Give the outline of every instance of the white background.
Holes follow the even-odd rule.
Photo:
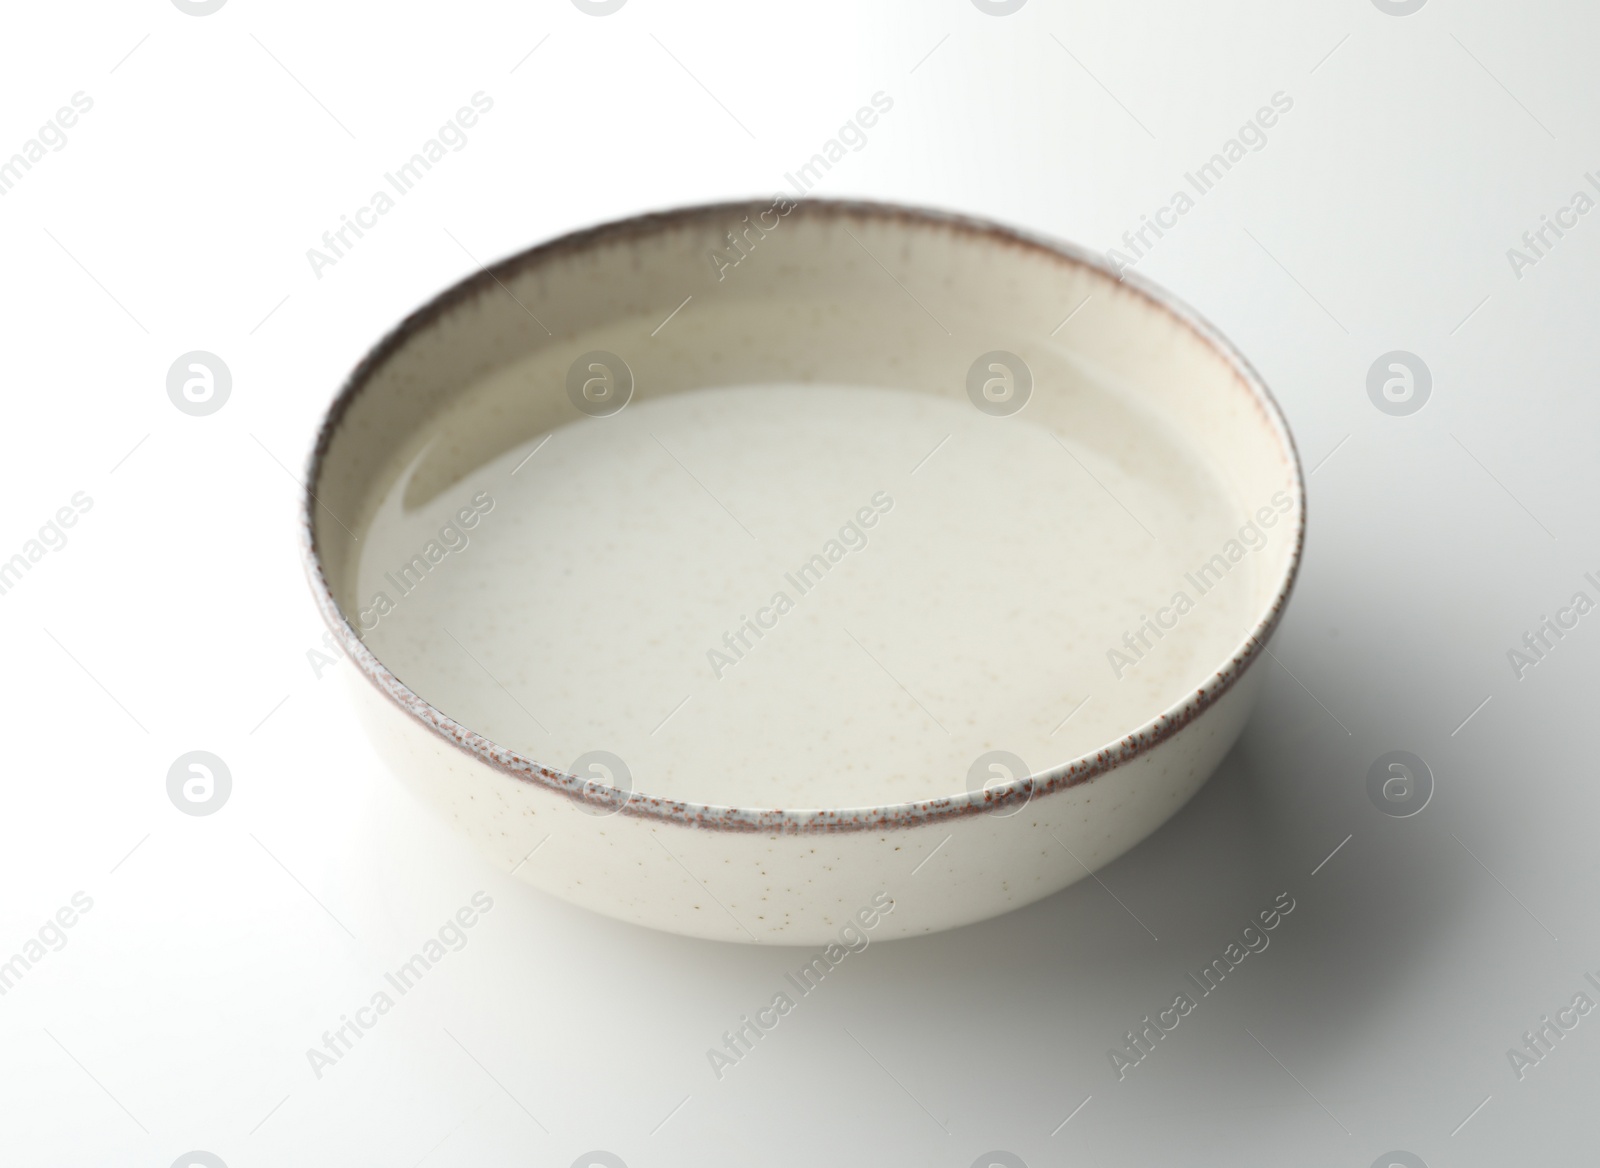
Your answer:
[[[1598,169],[1594,9],[1435,0],[1400,18],[1367,1],[1083,6],[1037,0],[998,18],[963,0],[777,5],[633,1],[601,18],[562,0],[461,5],[230,2],[203,18],[161,0],[12,7],[5,20],[0,159],[82,90],[94,108],[0,200],[5,375],[0,558],[10,557],[78,490],[94,507],[1,601],[8,742],[0,834],[0,959],[19,950],[80,889],[94,906],[0,1001],[0,1159],[15,1164],[169,1165],[191,1148],[248,1166],[554,1164],[603,1148],[631,1165],[967,1164],[997,1148],[1031,1165],[1366,1165],[1406,1148],[1430,1167],[1591,1160],[1600,1014],[1585,1020],[1520,1081],[1505,1053],[1600,970],[1593,735],[1600,615],[1590,615],[1519,681],[1505,654],[1598,571],[1593,324],[1600,216],[1588,215],[1519,280],[1505,253]],[[341,662],[316,677],[306,655],[322,636],[296,559],[296,481],[318,417],[345,371],[401,315],[483,262],[582,225],[682,203],[770,194],[879,89],[895,108],[816,189],[965,211],[1107,248],[1280,90],[1294,109],[1139,265],[1229,334],[1276,390],[1311,472],[1307,553],[1262,708],[1211,784],[1161,832],[1091,880],[1004,919],[855,955],[720,1082],[704,1054],[806,954],[701,943],[623,926],[541,896],[467,852],[393,786],[350,717]],[[1121,1082],[1105,1053],[1281,891],[1297,903],[1271,940]],[[470,138],[336,265],[314,276],[305,254],[477,90],[495,101]],[[455,953],[320,1080],[305,1055],[478,889],[495,904]],[[1367,768],[1391,748],[1422,755],[1438,788],[1420,815],[1390,819],[1366,797]],[[1367,367],[1394,348],[1425,359],[1435,388],[1421,413],[1391,418],[1367,399]],[[227,761],[234,790],[213,816],[180,815],[165,793],[168,765],[197,748]],[[195,348],[221,355],[234,378],[224,409],[191,418],[166,398],[168,365]]]

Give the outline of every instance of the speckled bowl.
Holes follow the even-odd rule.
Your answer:
[[[1288,429],[1262,381],[1216,332],[1171,296],[1130,274],[1119,278],[1097,254],[970,219],[891,206],[781,198],[648,215],[567,236],[505,260],[456,284],[403,321],[357,367],[329,409],[310,460],[302,539],[309,580],[322,616],[353,663],[357,702],[370,735],[393,769],[499,865],[541,889],[615,918],[684,934],[737,942],[821,945],[869,928],[876,939],[921,934],[989,917],[1046,897],[1128,850],[1176,811],[1208,777],[1241,732],[1264,676],[1256,664],[1281,615],[1297,570],[1304,529],[1302,474]],[[688,322],[732,304],[761,314],[757,343],[693,348],[636,341],[635,401],[717,385],[828,382],[918,390],[990,415],[968,372],[1003,349],[1026,356],[1033,382],[1025,423],[1047,433],[1119,504],[1140,494],[1142,430],[1093,452],[1096,420],[1114,407],[1180,439],[1203,467],[1241,536],[1198,543],[1175,521],[1144,531],[1152,540],[1191,539],[1197,599],[1207,577],[1243,560],[1229,603],[1208,608],[1204,660],[1165,661],[1152,648],[1180,617],[1169,608],[1129,609],[1121,639],[1094,642],[1089,677],[1066,680],[1044,668],[1030,690],[1066,721],[1095,694],[1122,719],[1045,769],[984,786],[961,768],[923,779],[916,799],[887,799],[870,783],[832,806],[767,806],[760,799],[668,797],[637,776],[630,791],[570,770],[567,758],[531,757],[442,712],[371,651],[358,585],[362,541],[419,447],[433,449],[432,492],[566,424],[597,426],[558,377],[536,382],[515,412],[465,439],[429,440],[453,402],[498,371],[544,353],[564,369],[613,321]],[[1110,542],[1074,550],[1084,564],[1115,553]],[[582,670],[583,662],[534,661],[531,671]],[[1053,501],[1031,500],[1042,531]],[[719,792],[738,791],[738,776],[717,775]]]

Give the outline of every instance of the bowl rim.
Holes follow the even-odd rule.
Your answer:
[[[1018,247],[1094,270],[1138,294],[1181,324],[1224,360],[1250,394],[1284,454],[1290,472],[1295,530],[1288,560],[1269,607],[1227,659],[1201,686],[1118,740],[1026,778],[951,796],[878,805],[835,808],[777,808],[743,807],[670,799],[604,785],[549,767],[490,740],[453,719],[406,686],[366,647],[329,587],[316,539],[317,488],[334,438],[345,415],[384,363],[451,309],[498,287],[504,279],[563,254],[682,228],[701,220],[748,214],[771,207],[771,198],[691,205],[626,218],[570,232],[482,267],[429,299],[388,331],[351,370],[321,421],[309,456],[300,511],[300,539],[303,563],[317,607],[341,649],[376,689],[432,734],[502,774],[572,799],[595,815],[625,815],[709,830],[793,834],[902,829],[995,811],[1085,784],[1154,750],[1200,716],[1227,693],[1266,649],[1298,577],[1306,529],[1305,484],[1301,460],[1283,413],[1260,375],[1221,333],[1182,299],[1137,273],[1117,270],[1099,253],[1049,236],[958,213],[878,201],[802,198],[793,200],[792,214],[839,219],[877,219],[965,233],[991,245]]]

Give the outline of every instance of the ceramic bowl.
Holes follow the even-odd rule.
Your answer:
[[[569,235],[478,271],[410,315],[358,365],[329,410],[310,459],[303,542],[312,593],[353,670],[360,714],[390,767],[503,869],[552,894],[627,922],[734,943],[839,944],[933,932],[1003,913],[1060,890],[1136,845],[1194,795],[1240,734],[1265,675],[1260,658],[1292,588],[1304,534],[1303,480],[1289,431],[1261,379],[1217,333],[1172,296],[1082,250],[972,219],[903,207],[782,198],[649,215]]]

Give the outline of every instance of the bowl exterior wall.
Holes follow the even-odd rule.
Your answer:
[[[840,930],[870,918],[872,940],[917,936],[955,927],[1022,907],[1075,882],[1135,846],[1181,808],[1215,770],[1244,727],[1264,679],[1259,658],[1218,701],[1154,749],[1072,788],[1035,798],[1018,810],[953,816],[912,827],[805,833],[714,830],[624,813],[598,816],[573,799],[502,772],[440,738],[404,712],[363,677],[348,672],[361,718],[386,761],[414,792],[469,838],[492,863],[555,896],[623,921],[686,935],[729,942],[818,946],[841,941]]]

